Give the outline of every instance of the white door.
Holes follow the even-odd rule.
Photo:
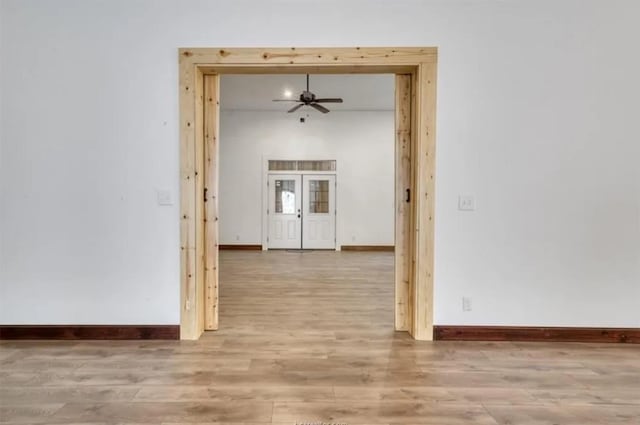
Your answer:
[[[335,191],[336,187],[334,175],[303,175],[303,202],[302,217],[303,221],[302,236],[302,249],[335,249],[336,243],[336,234],[335,227],[336,221],[335,198]]]
[[[301,249],[301,206],[302,180],[301,175],[269,175],[268,182],[269,200],[268,211],[268,248],[275,249]]]

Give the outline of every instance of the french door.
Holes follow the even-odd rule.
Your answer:
[[[335,233],[336,220],[335,197],[335,175],[270,174],[268,178],[268,249],[335,249],[336,244]]]
[[[301,230],[302,222],[301,218],[302,198],[302,175],[269,175],[268,185],[269,193],[269,206],[267,211],[268,217],[268,247],[276,249],[297,249],[301,248]]]
[[[303,214],[302,249],[335,249],[336,242],[335,235],[336,216],[335,203],[335,175],[303,175]]]

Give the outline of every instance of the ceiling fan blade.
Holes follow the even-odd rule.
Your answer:
[[[316,99],[315,102],[320,103],[343,103],[343,99],[341,98],[318,98],[320,99]]]
[[[304,103],[300,103],[289,110],[286,112],[290,113],[294,112],[303,106],[304,106]]]
[[[299,102],[299,100],[297,99],[274,99],[271,101],[276,102]]]
[[[310,103],[312,104],[308,105],[323,113],[327,113],[331,111],[330,110],[320,105],[315,103]]]

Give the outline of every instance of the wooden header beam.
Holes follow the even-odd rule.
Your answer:
[[[253,66],[294,65],[316,65],[323,66],[335,64],[372,66],[377,65],[415,65],[421,63],[435,63],[437,59],[437,48],[407,48],[403,47],[393,48],[371,47],[337,48],[266,48],[183,48],[179,49],[180,56],[194,64],[240,64]]]

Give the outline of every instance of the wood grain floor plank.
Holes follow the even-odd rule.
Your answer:
[[[485,405],[485,407],[498,424],[503,425],[513,425],[517,424],[536,425],[579,425],[590,424],[605,425],[593,419],[585,420],[575,413],[569,411],[565,406],[542,406],[538,405],[534,406],[528,405],[502,405]]]
[[[40,423],[50,421],[52,416],[65,405],[62,403],[38,403],[40,404],[20,405],[0,405],[0,423]]]
[[[546,404],[575,405],[580,405],[584,404],[591,405],[607,405],[613,407],[620,404],[640,405],[640,397],[637,391],[630,391],[617,388],[614,386],[605,386],[600,388],[578,389],[573,389],[569,390],[565,389],[529,390],[528,393],[537,400]]]
[[[207,402],[164,402],[112,403],[67,403],[50,418],[61,423],[66,423],[72,421],[94,421],[108,418],[113,421],[149,423],[176,422],[271,422],[273,406],[271,402],[265,403],[252,401],[244,402],[222,402],[211,401]]]
[[[427,403],[395,401],[389,402],[295,403],[289,403],[275,402],[274,407],[273,420],[277,421],[294,423],[307,422],[358,424],[403,424],[410,423],[433,424],[468,425],[472,424],[487,425],[496,425],[496,421],[485,410],[481,405],[464,404],[460,405],[440,405],[432,403]]]
[[[201,386],[178,386],[165,387],[149,386],[141,389],[135,396],[135,400],[146,401],[213,401],[252,401],[296,401],[300,402],[311,401],[331,401],[335,400],[333,387],[276,386],[215,386],[211,387]]]
[[[73,400],[77,400],[101,402],[116,402],[132,400],[135,395],[139,392],[140,388],[131,386],[104,386],[82,387],[59,386],[51,387],[34,387],[4,386],[0,388],[0,405],[8,406],[15,405],[36,405],[62,403],[66,403]]]

